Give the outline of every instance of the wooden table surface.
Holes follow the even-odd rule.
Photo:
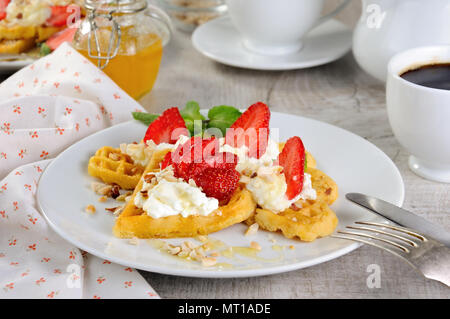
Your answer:
[[[302,70],[278,72],[268,72],[239,69],[219,64],[204,57],[193,49],[189,34],[177,32],[165,53],[160,73],[153,91],[140,101],[148,111],[158,112],[169,106],[182,106],[187,100],[197,100],[204,109],[221,103],[245,108],[257,100],[265,101],[272,110],[305,116],[336,125],[364,137],[385,152],[397,165],[402,175],[406,189],[406,197],[404,207],[450,230],[450,185],[430,182],[416,176],[407,167],[407,153],[400,146],[394,137],[387,119],[384,85],[373,79],[359,68],[350,53],[340,60],[323,66]],[[425,280],[404,262],[389,254],[368,246],[364,246],[349,254],[334,260],[313,267],[271,276],[241,279],[199,279],[178,277],[142,272],[144,276],[163,298],[394,298],[450,298],[450,289],[438,283]],[[371,288],[367,286],[367,266],[377,264],[381,269],[381,288]]]

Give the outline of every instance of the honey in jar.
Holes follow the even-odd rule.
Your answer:
[[[74,46],[77,50],[100,68],[125,91],[134,98],[138,99],[150,92],[156,80],[163,52],[163,47],[170,39],[170,20],[159,8],[148,5],[146,0],[117,0],[112,2],[107,0],[86,0],[87,17],[80,26],[74,39]]]

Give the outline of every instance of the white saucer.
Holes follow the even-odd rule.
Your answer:
[[[312,30],[303,40],[304,47],[298,52],[290,54],[277,56],[270,56],[262,55],[252,52],[245,48],[242,42],[242,37],[232,24],[230,17],[226,16],[211,21],[202,25],[195,30],[192,36],[192,43],[197,50],[204,55],[216,61],[227,65],[249,69],[264,70],[288,70],[306,68],[325,64],[336,60],[343,56],[350,50],[352,43],[352,32],[348,27],[334,19],[331,19]]]

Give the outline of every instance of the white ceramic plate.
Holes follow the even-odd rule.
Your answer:
[[[5,73],[9,73],[17,71],[22,68],[34,62],[36,59],[31,57],[22,60],[2,61],[0,59],[0,74]]]
[[[244,68],[260,70],[288,70],[305,68],[322,65],[336,60],[343,56],[350,50],[352,43],[352,32],[348,27],[334,19],[330,19],[309,32],[303,40],[304,47],[298,52],[290,54],[273,56],[254,53],[246,49],[242,43],[242,37],[232,24],[229,16],[215,19],[202,25],[195,30],[192,36],[192,43],[197,50],[204,55],[216,61],[227,65]]]
[[[38,202],[42,212],[53,229],[65,239],[82,249],[100,257],[120,264],[144,270],[166,274],[196,277],[244,277],[265,275],[289,271],[318,264],[341,256],[357,248],[358,244],[341,239],[323,238],[310,243],[303,243],[297,240],[284,239],[283,235],[260,231],[254,236],[243,237],[246,225],[238,224],[209,236],[218,239],[231,246],[248,247],[251,241],[256,241],[263,247],[258,259],[245,256],[233,259],[224,258],[218,261],[231,264],[233,268],[223,267],[206,268],[195,262],[189,262],[159,251],[149,244],[147,240],[141,240],[138,246],[131,245],[128,240],[118,239],[111,234],[115,218],[103,208],[117,206],[117,202],[99,203],[98,198],[90,188],[90,184],[94,179],[87,174],[87,162],[98,148],[107,145],[118,147],[120,143],[137,141],[141,139],[147,129],[144,125],[133,121],[118,125],[92,135],[75,144],[59,155],[47,168],[40,180],[37,194]],[[360,192],[381,198],[398,205],[402,204],[404,196],[404,186],[399,172],[391,160],[381,151],[372,144],[360,137],[337,127],[311,119],[279,113],[272,113],[271,127],[280,129],[280,138],[284,140],[296,134],[302,138],[307,148],[316,158],[318,167],[336,181],[339,187],[340,197],[332,206],[339,219],[338,229],[359,220],[376,220],[375,216],[362,208],[347,201],[344,196],[347,192]],[[83,209],[90,204],[97,206],[97,213],[93,215],[86,214]],[[278,250],[280,247],[294,245],[295,249]],[[179,243],[184,239],[172,239],[168,242]],[[276,240],[276,248],[271,238]]]

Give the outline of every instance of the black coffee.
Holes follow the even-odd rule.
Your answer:
[[[450,63],[446,64],[435,64],[425,65],[420,67],[416,69],[410,70],[400,75],[404,79],[410,82],[423,86],[437,89],[450,90]]]

